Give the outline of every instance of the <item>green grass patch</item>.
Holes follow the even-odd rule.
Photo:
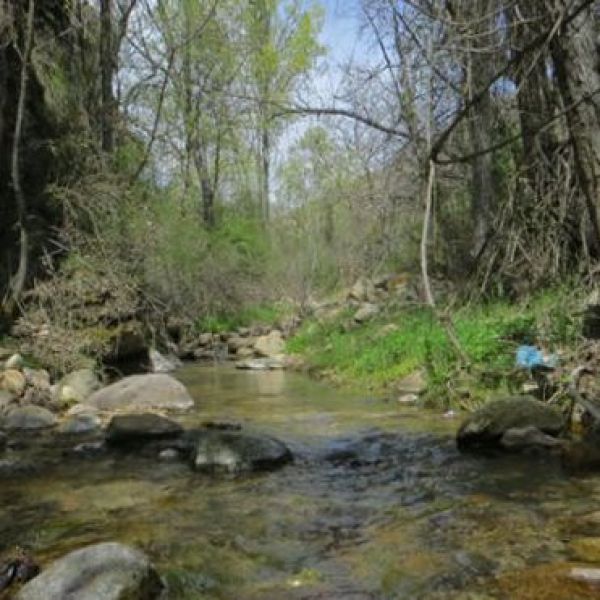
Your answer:
[[[196,323],[196,330],[202,332],[207,332],[218,333],[235,330],[241,327],[248,327],[254,325],[271,325],[293,313],[292,307],[283,303],[268,304],[252,305],[244,307],[235,313],[227,313],[207,315],[199,319]]]
[[[441,388],[454,375],[458,366],[458,358],[447,337],[446,333],[430,310],[426,308],[415,308],[385,313],[365,325],[348,327],[353,311],[347,311],[327,323],[309,320],[288,344],[288,351],[302,355],[318,370],[330,373],[343,383],[382,389],[419,368],[425,368],[430,386]],[[499,302],[461,307],[453,312],[453,320],[459,340],[477,372],[507,372],[514,366],[516,347],[523,343],[541,344],[550,352],[576,341],[581,324],[574,308],[577,300],[572,292],[556,289],[519,303]],[[397,329],[390,332],[386,325],[393,323]]]

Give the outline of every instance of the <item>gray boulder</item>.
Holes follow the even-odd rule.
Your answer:
[[[172,377],[166,374],[145,374],[130,376],[95,392],[85,400],[85,403],[94,406],[100,410],[124,410],[136,412],[145,412],[149,410],[159,409],[186,410],[193,406],[194,402],[184,385]]]
[[[7,413],[3,425],[6,430],[35,430],[53,427],[57,420],[55,415],[51,412],[43,407],[32,405],[25,405],[14,408]]]
[[[354,315],[354,321],[358,323],[363,323],[371,319],[379,314],[380,310],[378,306],[374,304],[370,303],[363,303]]]
[[[159,415],[150,413],[143,414],[118,415],[113,417],[110,422],[106,432],[106,436],[107,442],[114,445],[123,444],[129,444],[161,439],[167,439],[177,437],[184,432],[180,424]]]
[[[460,450],[466,450],[484,448],[502,448],[501,441],[504,435],[508,430],[532,427],[549,436],[558,436],[564,428],[564,419],[559,412],[546,404],[533,398],[525,396],[517,396],[490,402],[467,417],[460,427],[457,433],[457,444]]]
[[[49,567],[23,587],[16,596],[17,600],[152,600],[160,597],[164,588],[163,582],[146,556],[140,551],[119,543],[107,542],[86,547],[70,553],[53,563]]]
[[[208,430],[200,433],[193,457],[193,465],[197,471],[237,473],[252,471],[269,470],[279,467],[293,460],[292,454],[288,447],[277,439],[267,436],[258,436],[232,431]]]
[[[176,357],[166,356],[157,351],[157,350],[153,348],[148,351],[148,357],[150,364],[150,370],[154,373],[166,373],[173,372],[182,365],[181,361]]]
[[[101,423],[99,417],[91,413],[81,413],[67,416],[65,420],[60,425],[58,431],[64,434],[79,435],[89,433],[100,429]]]
[[[60,380],[55,391],[55,399],[62,405],[68,405],[83,402],[94,392],[98,390],[102,387],[101,381],[93,370],[89,369],[81,369],[70,373]]]

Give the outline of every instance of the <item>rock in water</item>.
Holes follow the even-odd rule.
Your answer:
[[[283,369],[285,365],[281,359],[277,358],[261,358],[257,359],[249,359],[237,361],[235,367],[242,370],[274,370]]]
[[[559,435],[564,428],[564,421],[561,414],[546,404],[527,396],[519,396],[499,400],[491,401],[467,417],[457,432],[457,444],[460,450],[465,450],[501,447],[501,439],[508,430],[529,427],[537,428],[540,432],[553,436]]]
[[[34,430],[52,427],[56,424],[56,418],[54,414],[48,410],[42,407],[33,405],[25,405],[10,410],[6,416],[4,422],[4,428],[8,430]]]
[[[563,445],[561,440],[555,437],[545,434],[536,427],[532,426],[513,428],[506,430],[500,441],[501,446],[508,450],[516,451],[532,449],[540,449],[559,448]]]
[[[137,412],[144,412],[149,410],[158,409],[187,410],[193,406],[194,402],[184,385],[169,375],[163,374],[147,374],[130,376],[95,392],[85,400],[85,403],[94,406],[100,410],[125,410]]]
[[[290,450],[280,441],[272,437],[251,435],[233,431],[210,430],[201,432],[197,444],[194,459],[193,457],[194,467],[199,471],[236,473],[250,471],[270,470],[290,462],[293,458]]]
[[[107,429],[106,436],[107,442],[114,445],[123,444],[129,444],[161,439],[167,439],[179,436],[183,431],[182,426],[175,422],[162,416],[150,413],[143,414],[121,415],[114,416],[111,420]]]
[[[100,429],[101,425],[101,421],[97,415],[89,413],[82,413],[80,414],[69,415],[61,424],[59,428],[60,433],[71,435],[77,435],[89,433]]]
[[[177,368],[181,366],[181,362],[179,359],[167,357],[162,354],[153,348],[148,351],[148,356],[150,364],[150,370],[154,373],[167,373],[175,371]]]
[[[159,598],[164,588],[161,579],[148,559],[142,552],[119,543],[109,542],[86,547],[70,553],[52,564],[22,588],[16,596],[16,600],[154,600]]]

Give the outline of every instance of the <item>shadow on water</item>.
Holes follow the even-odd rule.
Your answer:
[[[247,373],[231,369],[193,366],[177,374],[197,399],[198,410],[181,418],[188,426],[207,421],[238,422],[246,429],[270,433],[288,442],[297,457],[294,463],[274,473],[238,478],[210,478],[192,473],[186,465],[162,463],[129,455],[91,460],[61,459],[34,475],[21,475],[0,481],[0,550],[18,544],[29,546],[44,563],[87,543],[116,539],[142,547],[169,581],[171,599],[376,599],[415,598],[480,600],[488,598],[569,599],[598,597],[598,591],[568,580],[566,573],[575,560],[592,560],[574,552],[574,542],[583,536],[600,536],[600,513],[593,517],[600,488],[600,477],[568,478],[552,460],[509,457],[491,459],[459,455],[453,443],[455,422],[331,388],[298,375],[279,372]]]

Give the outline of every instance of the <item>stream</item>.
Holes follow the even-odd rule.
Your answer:
[[[600,475],[571,477],[552,459],[520,457],[486,458],[458,454],[453,440],[458,421],[337,389],[290,372],[239,372],[232,368],[193,365],[176,373],[198,403],[196,410],[178,418],[189,427],[207,421],[240,423],[245,430],[268,433],[286,441],[296,456],[294,463],[274,472],[240,477],[211,477],[195,473],[185,464],[160,462],[135,456],[59,460],[38,474],[0,480],[0,552],[19,544],[30,549],[42,565],[82,546],[111,539],[138,546],[147,553],[170,586],[169,598],[202,600],[387,599],[529,600],[599,598],[600,591],[565,576],[571,567],[600,563]]]

